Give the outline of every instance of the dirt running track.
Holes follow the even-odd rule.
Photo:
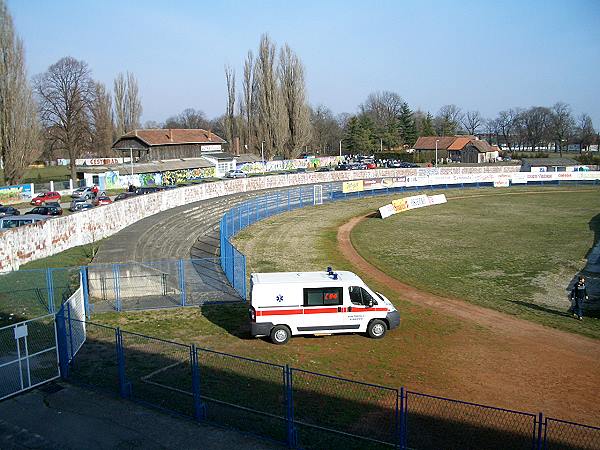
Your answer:
[[[484,327],[490,336],[480,341],[472,333],[461,336],[458,330],[458,344],[447,351],[457,354],[455,362],[449,369],[455,379],[464,380],[464,384],[430,387],[442,394],[456,398],[476,401],[531,412],[541,411],[550,416],[600,426],[600,342],[585,337],[556,330],[456,299],[443,297],[420,291],[393,278],[372,265],[359,255],[352,245],[350,237],[352,228],[367,217],[355,217],[338,229],[337,239],[339,248],[346,259],[363,274],[382,283],[410,302]],[[424,355],[421,364],[434,370],[436,362]]]

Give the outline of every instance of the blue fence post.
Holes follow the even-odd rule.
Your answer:
[[[242,255],[243,271],[243,283],[242,287],[243,291],[243,299],[247,301],[247,272],[246,257],[243,253]]]
[[[181,296],[181,307],[186,306],[186,296],[185,275],[185,271],[184,260],[180,259],[178,262],[179,287],[180,288]]]
[[[302,208],[303,206],[303,190],[301,186],[299,189],[299,207]]]
[[[46,287],[48,299],[48,313],[52,313],[55,311],[54,306],[54,294],[52,274],[52,269],[47,267],[46,272]]]
[[[247,226],[249,226],[251,222],[251,220],[250,213],[251,215],[250,209],[251,211],[250,205],[250,201],[246,201],[247,213],[246,212],[247,218]]]
[[[296,448],[297,446],[296,434],[294,424],[293,388],[292,371],[290,367],[286,364],[283,371],[284,385],[284,395],[286,410],[286,428],[287,444],[289,448]]]
[[[121,311],[122,307],[121,303],[120,288],[119,272],[119,268],[118,264],[113,264],[113,282],[115,294],[115,308],[117,311]]]
[[[287,211],[290,211],[291,209],[290,195],[291,191],[288,188],[287,195]]]
[[[194,407],[194,419],[198,421],[202,421],[206,419],[206,405],[202,402],[201,398],[200,383],[200,373],[197,355],[197,351],[196,347],[193,343],[190,348],[190,358],[192,374],[192,388]]]
[[[396,401],[395,431],[396,437],[396,448],[403,449],[403,431],[402,420],[404,412],[404,403],[403,405],[404,397],[404,387],[401,387],[397,394]]]
[[[89,301],[89,296],[88,273],[88,267],[82,266],[80,269],[80,279],[81,283],[82,293],[84,304],[85,314],[87,318],[90,318]]]
[[[59,358],[59,366],[61,378],[64,380],[67,380],[69,376],[69,372],[67,340],[67,333],[65,323],[64,307],[61,307],[55,316],[55,319],[57,331],[57,342]]]
[[[543,416],[542,412],[539,412],[537,419],[537,434],[534,430],[534,444],[533,448],[537,450],[541,450],[542,448],[543,441],[542,436],[543,420]],[[535,431],[535,426],[534,429]]]
[[[116,351],[118,370],[119,388],[120,396],[123,398],[131,398],[131,386],[127,383],[125,369],[125,358],[121,331],[118,326],[115,331]]]

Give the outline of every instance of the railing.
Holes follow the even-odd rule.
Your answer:
[[[86,328],[87,339],[62,376],[71,382],[101,389],[131,400],[198,420],[230,427],[287,444],[290,448],[365,449],[388,448],[409,449],[461,449],[474,448],[497,449],[600,449],[600,428],[546,417],[540,413],[536,414],[493,407],[337,377],[157,338],[88,322],[84,323],[71,317],[71,329]],[[59,328],[65,335],[61,341],[67,342],[69,326]]]

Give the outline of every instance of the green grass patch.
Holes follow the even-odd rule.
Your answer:
[[[101,242],[90,244],[75,247],[54,255],[24,264],[19,270],[0,275],[0,327],[43,315],[48,313],[48,304],[49,304],[47,279],[48,275],[46,269],[52,268],[51,274],[54,292],[53,301],[55,308],[59,308],[64,296],[68,297],[79,285],[79,266],[90,264]]]

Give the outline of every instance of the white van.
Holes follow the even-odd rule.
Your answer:
[[[0,218],[0,231],[8,229],[15,228],[31,224],[40,221],[47,220],[50,216],[46,216],[37,214],[24,214],[26,215],[12,216],[7,216]]]
[[[346,271],[334,272],[329,268],[323,272],[253,273],[251,279],[250,315],[252,336],[269,336],[274,344],[285,344],[292,335],[345,333],[352,332],[366,333],[372,338],[382,338],[386,331],[397,327],[400,322],[400,315],[390,301],[381,294],[372,292],[356,274]]]

